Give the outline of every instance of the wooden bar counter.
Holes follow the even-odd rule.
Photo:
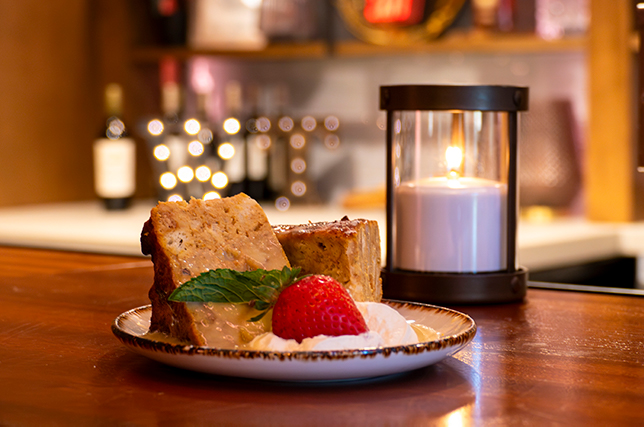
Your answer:
[[[368,380],[317,384],[284,383],[212,376],[169,367],[133,353],[116,340],[110,328],[115,317],[125,311],[148,303],[147,292],[153,279],[150,259],[19,248],[0,247],[0,426],[63,425],[129,425],[134,426],[181,425],[320,426],[513,425],[644,425],[644,298],[637,295],[615,295],[530,288],[525,302],[499,306],[453,307],[470,315],[478,324],[477,336],[464,350],[432,366],[399,375]]]

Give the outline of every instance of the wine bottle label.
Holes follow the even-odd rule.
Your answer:
[[[261,146],[259,139],[258,141],[259,136],[253,135],[249,137],[248,152],[248,170],[247,174],[249,179],[255,181],[260,181],[266,178],[268,174],[268,164],[267,162],[268,150]]]
[[[237,183],[244,180],[245,172],[245,158],[244,141],[236,138],[230,141],[230,143],[234,148],[234,155],[225,162],[224,167],[224,171],[228,177],[230,182]]]
[[[123,138],[116,140],[111,140],[107,138],[103,138],[95,141],[93,148],[94,164],[94,186],[96,194],[102,198],[123,198],[130,197],[134,194],[136,186],[135,168],[136,154],[136,146],[134,140],[130,138]]]
[[[187,141],[183,138],[181,136],[169,134],[164,138],[164,142],[170,151],[170,156],[168,159],[168,169],[172,172],[176,174],[179,169],[187,164],[188,158],[188,150]]]

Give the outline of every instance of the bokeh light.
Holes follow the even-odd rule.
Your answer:
[[[204,153],[204,147],[202,143],[196,140],[194,140],[189,143],[188,147],[188,151],[191,155],[196,157],[199,156]]]
[[[210,191],[204,194],[202,199],[204,200],[208,200],[219,199],[221,198],[220,194],[214,191]]]
[[[294,173],[299,174],[305,172],[307,166],[305,160],[301,158],[296,158],[291,161],[291,169]]]
[[[164,172],[160,177],[160,182],[161,186],[165,189],[173,189],[177,184],[177,179],[176,177],[173,173],[169,172]]]
[[[325,117],[324,124],[325,128],[330,131],[336,131],[339,127],[339,120],[336,116],[332,115]]]
[[[269,131],[271,127],[271,123],[269,119],[266,117],[259,117],[256,121],[255,125],[256,125],[257,130],[260,132],[265,132]]]
[[[315,118],[311,116],[304,116],[301,121],[301,125],[304,130],[309,132],[314,130],[317,126],[317,122]]]
[[[201,182],[205,182],[209,180],[211,176],[211,171],[209,167],[204,165],[197,167],[195,171],[195,177]]]
[[[301,149],[305,146],[306,142],[306,140],[302,134],[296,133],[298,134],[293,134],[290,139],[290,144],[293,148],[297,149]]]
[[[325,136],[324,141],[324,145],[329,149],[337,149],[340,145],[340,138],[335,134],[329,134]]]
[[[194,172],[192,168],[188,166],[183,166],[178,169],[177,174],[178,177],[180,181],[186,183],[192,181],[194,177]]]
[[[169,147],[163,144],[161,144],[156,146],[153,150],[153,154],[156,159],[160,161],[164,161],[168,159],[169,158],[171,153]]]
[[[271,140],[270,136],[263,134],[262,135],[258,135],[255,140],[256,145],[261,149],[266,150],[270,148],[271,144]]]
[[[278,122],[278,126],[281,130],[285,132],[289,132],[293,129],[294,125],[294,122],[292,118],[287,116],[285,116],[280,118]]]
[[[196,135],[200,132],[201,126],[198,120],[194,119],[188,119],[184,124],[184,128],[186,132],[190,135]]]
[[[298,197],[302,197],[306,192],[307,188],[305,183],[301,181],[296,181],[291,184],[291,190],[292,194]]]
[[[222,159],[227,160],[231,159],[235,154],[235,149],[233,145],[229,143],[224,143],[219,146],[218,150],[218,154]]]
[[[287,197],[281,196],[276,199],[275,204],[276,209],[280,211],[285,211],[289,209],[290,207],[290,201]]]
[[[220,171],[213,174],[211,182],[214,187],[218,189],[222,189],[226,187],[228,184],[228,177],[225,173]]]
[[[162,134],[164,130],[164,126],[162,122],[157,119],[153,119],[155,120],[152,120],[148,123],[147,128],[148,132],[154,136],[157,136]]]
[[[224,121],[222,126],[225,132],[231,135],[237,134],[240,131],[241,127],[240,123],[237,119],[233,118],[229,118]]]

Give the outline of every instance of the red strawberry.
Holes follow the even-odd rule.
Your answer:
[[[272,326],[274,334],[285,339],[294,339],[301,343],[303,339],[323,334],[328,336],[355,335],[368,331],[365,320],[345,288],[336,280],[328,276],[319,275],[307,276],[298,280],[300,269],[285,267],[281,270],[265,270],[261,269],[243,272],[227,269],[210,270],[192,279],[175,289],[167,299],[178,302],[212,302],[245,303],[250,304],[261,313],[248,321],[258,321],[273,307]]]
[[[329,276],[313,275],[302,279],[282,290],[278,297],[273,310],[272,323],[273,334],[285,339],[293,339],[301,343],[303,339],[321,335],[333,336],[348,335],[356,335],[368,331],[365,320],[345,288],[337,281]]]

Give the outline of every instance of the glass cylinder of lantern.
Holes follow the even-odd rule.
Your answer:
[[[444,304],[475,304],[520,301],[526,296],[527,270],[518,266],[516,245],[517,223],[517,158],[518,112],[528,109],[528,88],[501,86],[407,86],[381,86],[381,108],[387,112],[387,241],[386,264],[382,272],[384,297]]]

